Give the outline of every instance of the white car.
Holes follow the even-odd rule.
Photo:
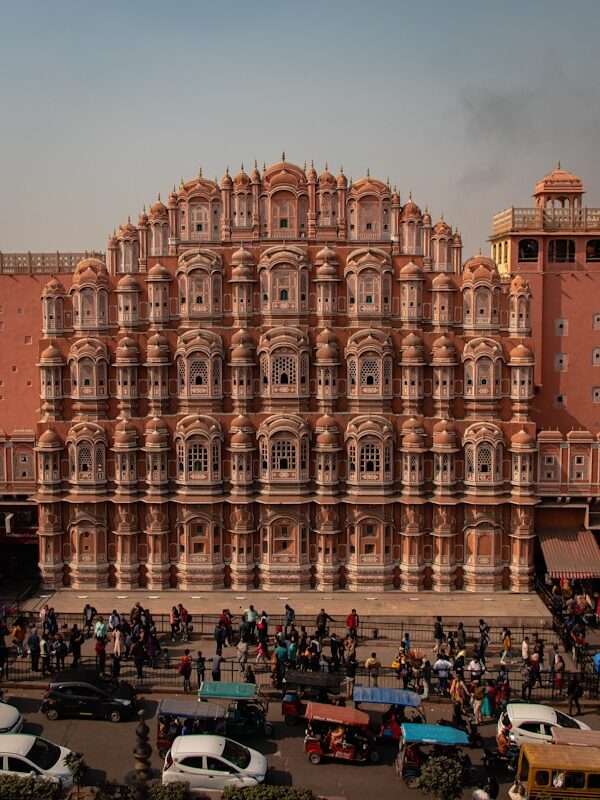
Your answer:
[[[24,720],[23,719],[23,715],[13,706],[3,702],[0,702],[0,734],[15,733],[19,733],[22,729]]]
[[[189,784],[191,794],[201,793],[208,789],[223,790],[226,786],[239,787],[249,787],[258,785],[264,781],[267,771],[267,761],[264,755],[230,739],[221,736],[205,735],[187,735],[174,738],[170,751],[166,755],[162,776],[162,783],[184,782]]]
[[[0,774],[5,775],[9,774],[24,777],[31,775],[58,783],[65,789],[70,789],[73,785],[73,775],[64,761],[71,751],[38,736],[18,733],[20,734],[6,734],[0,735]]]
[[[570,716],[548,706],[530,703],[509,703],[498,721],[498,734],[504,726],[510,729],[509,739],[518,746],[524,743],[543,743],[552,741],[552,727],[558,727],[585,730],[590,730],[589,726]]]

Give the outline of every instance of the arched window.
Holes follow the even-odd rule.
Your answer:
[[[483,481],[491,481],[493,478],[493,463],[492,446],[486,443],[484,444],[480,444],[477,451],[477,479]]]
[[[539,253],[539,242],[535,239],[528,238],[519,240],[518,247],[518,258],[519,262],[537,262]]]
[[[366,442],[360,445],[360,455],[359,464],[360,476],[367,479],[370,477],[379,478],[381,466],[381,450],[378,444],[371,442]]]
[[[289,439],[282,438],[278,438],[271,443],[271,460],[272,470],[279,472],[296,471],[297,457],[296,442]]]

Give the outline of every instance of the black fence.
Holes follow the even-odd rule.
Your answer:
[[[142,690],[183,688],[183,679],[178,670],[178,658],[167,662],[159,660],[153,665],[147,662],[143,665],[141,678],[134,663],[129,659],[122,660],[119,678],[130,682]],[[565,673],[561,688],[556,683],[554,674],[550,671],[541,671],[539,682],[529,690],[527,685],[523,691],[523,677],[520,668],[506,668],[511,689],[511,698],[537,701],[566,699],[566,689],[572,673]],[[351,690],[352,685],[378,686],[388,688],[406,688],[422,690],[422,685],[416,686],[411,682],[406,686],[396,670],[389,667],[380,667],[377,676],[362,667],[358,667],[353,681],[347,678],[343,665],[340,670],[342,692]],[[29,658],[11,659],[4,663],[2,679],[5,684],[36,683],[43,685],[50,682],[52,670],[44,674],[39,670],[33,672]],[[577,673],[585,698],[596,701],[600,696],[600,675],[591,672]],[[244,680],[239,661],[226,659],[221,664],[221,681],[235,682]],[[256,684],[265,689],[273,687],[270,665],[250,663],[256,675]],[[440,682],[434,674],[429,691],[430,696],[440,696]],[[204,680],[212,682],[211,659],[207,657]],[[83,658],[80,663],[83,667],[96,669],[96,660],[92,658]],[[491,670],[483,675],[483,683],[497,677],[497,670]],[[194,668],[192,675],[192,685],[197,688],[200,678]],[[465,679],[468,684],[471,678],[469,671],[465,669]],[[70,655],[66,660],[67,669],[72,661]]]
[[[358,631],[358,637],[365,641],[381,640],[392,644],[401,642],[407,632],[412,644],[420,648],[431,648],[433,644],[433,621],[429,624],[398,620],[388,620],[372,616],[361,616]],[[546,645],[558,645],[559,637],[551,623],[547,626],[526,625],[511,627],[514,650],[522,637],[527,635],[532,643],[537,638],[543,640]],[[215,627],[219,620],[219,614],[192,614],[192,638],[212,638]],[[82,613],[58,613],[57,617],[59,630],[64,626],[71,627],[74,623],[83,628],[84,619]],[[152,619],[159,635],[166,635],[172,633],[168,614],[153,614]],[[297,629],[304,627],[311,635],[316,629],[316,615],[297,615],[294,623]],[[345,616],[341,615],[328,623],[328,632],[343,638],[347,632]],[[273,614],[269,616],[269,634],[272,636],[285,625],[285,615]],[[502,627],[492,625],[489,632],[491,649],[500,647]],[[466,624],[464,626],[468,642],[476,642],[479,638],[479,626]],[[29,626],[41,626],[39,615],[25,612],[18,615],[25,619]],[[457,624],[445,624],[446,633],[456,632]],[[108,623],[110,612],[98,614]],[[235,616],[233,622],[236,630],[240,621],[240,616]],[[14,615],[9,621],[14,621]]]

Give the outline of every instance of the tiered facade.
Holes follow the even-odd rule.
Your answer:
[[[433,225],[429,214],[370,176],[351,184],[344,175],[299,168],[284,160],[264,170],[224,177],[219,185],[200,176],[172,191],[166,206],[159,200],[137,222],[122,225],[109,241],[106,264],[98,258],[82,259],[72,275],[55,276],[43,286],[40,355],[41,418],[37,432],[37,500],[39,507],[40,566],[45,586],[145,588],[317,589],[523,591],[530,589],[533,567],[536,430],[529,413],[534,391],[528,284],[520,277],[502,281],[492,260],[479,255],[462,266],[461,239],[442,219]]]

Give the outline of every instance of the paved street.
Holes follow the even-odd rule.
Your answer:
[[[282,613],[286,601],[300,614],[317,614],[323,605],[331,615],[347,615],[352,607],[356,608],[361,615],[432,620],[438,614],[443,614],[445,618],[458,620],[477,619],[481,616],[491,619],[500,618],[516,626],[521,618],[539,626],[550,619],[549,611],[536,593],[516,594],[509,593],[476,595],[464,592],[440,593],[370,592],[337,591],[333,593],[310,592],[216,591],[197,592],[134,590],[79,591],[63,589],[56,592],[41,592],[23,604],[23,610],[36,610],[46,602],[58,612],[80,612],[85,603],[91,603],[100,613],[116,609],[127,612],[137,600],[155,614],[170,612],[172,605],[182,602],[192,614],[213,614],[222,608],[228,608],[236,616],[252,602],[259,611],[264,609],[269,613]]]
[[[267,755],[274,782],[307,787],[324,794],[345,797],[351,800],[377,796],[378,800],[396,800],[400,798],[423,797],[419,792],[408,790],[395,774],[393,766],[393,751],[388,749],[379,765],[355,765],[331,763],[314,766],[309,764],[303,751],[303,726],[289,727],[282,722],[279,703],[274,701],[270,707],[269,717],[275,722],[275,736],[273,740],[255,739],[245,740],[248,745],[255,747]],[[82,751],[91,769],[90,782],[96,784],[109,780],[124,780],[133,765],[132,751],[135,744],[135,722],[124,722],[117,724],[92,720],[60,720],[50,723],[39,711],[41,692],[10,690],[6,699],[20,708],[27,717],[25,732],[39,733],[56,742],[73,749]],[[156,709],[160,696],[154,695],[145,699],[144,705],[151,732],[151,739],[153,747],[152,763],[157,772],[162,766],[155,748],[156,726]],[[450,718],[450,704],[427,703],[425,707],[428,721],[435,721],[442,717]],[[600,716],[597,712],[585,714],[585,719],[593,728],[600,729]],[[480,729],[492,747],[495,725],[491,722]],[[469,751],[474,764],[479,762],[479,751]],[[376,720],[377,712],[367,706],[363,706]],[[470,792],[465,792],[464,798],[470,797]]]

